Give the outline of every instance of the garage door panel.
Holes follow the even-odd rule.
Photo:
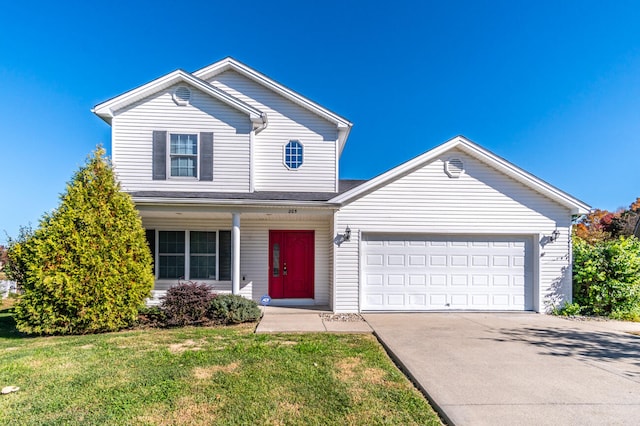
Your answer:
[[[407,283],[411,286],[426,286],[427,282],[427,278],[426,274],[420,275],[411,274],[410,276],[409,274],[409,283]]]
[[[423,307],[423,308],[427,306],[427,299],[426,294],[420,293],[416,293],[418,294],[409,294],[408,297],[408,302],[410,306],[415,307]]]
[[[374,255],[370,254],[369,253],[366,257],[366,265],[369,266],[382,266],[383,264],[384,256],[379,254]]]
[[[363,285],[362,310],[420,310],[465,309],[522,310],[532,309],[533,289],[532,274],[532,239],[528,237],[480,236],[428,236],[424,237],[410,236],[370,236],[365,234],[363,238]]]

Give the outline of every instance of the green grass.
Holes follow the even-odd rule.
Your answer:
[[[5,306],[0,309],[0,387],[11,385],[19,386],[21,391],[0,396],[0,424],[22,425],[129,424],[140,425],[243,424],[346,424],[361,425],[384,424],[440,424],[439,419],[422,396],[393,364],[372,336],[323,334],[255,335],[251,326],[130,331],[97,335],[31,338],[22,336],[15,331],[9,308]]]

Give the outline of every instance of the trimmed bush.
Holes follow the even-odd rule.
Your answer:
[[[149,295],[154,281],[151,264],[152,260],[140,218],[129,195],[121,191],[104,150],[99,147],[68,183],[57,210],[43,216],[37,229],[31,234],[27,232],[9,248],[9,269],[23,292],[15,308],[15,318],[18,330],[31,334],[75,334],[114,331],[130,326],[137,320],[139,309]]]
[[[632,319],[637,318],[640,311],[640,241],[634,237],[625,238],[621,237],[615,240],[601,241],[591,244],[580,238],[575,237],[573,246],[574,256],[573,278],[574,290],[574,301],[582,307],[581,311],[587,314],[609,316],[619,319]]]
[[[146,306],[139,309],[137,324],[138,326],[155,328],[164,327],[166,323],[166,316],[164,312],[160,307],[156,306],[152,306],[148,307]]]
[[[196,325],[208,322],[210,318],[208,315],[211,302],[216,296],[211,292],[211,288],[207,285],[194,282],[182,282],[175,286],[170,288],[162,299],[161,308],[166,316],[166,325],[171,326],[175,326]]]
[[[223,324],[235,324],[254,321],[258,320],[261,316],[261,311],[255,301],[247,299],[238,295],[224,294],[220,294],[210,302],[210,316],[215,322]]]

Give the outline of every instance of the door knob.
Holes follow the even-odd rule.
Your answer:
[[[287,266],[286,262],[284,262],[283,267],[283,275],[287,275]]]

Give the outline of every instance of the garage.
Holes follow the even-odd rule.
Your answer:
[[[528,236],[442,235],[407,235],[363,234],[361,262],[362,280],[361,311],[481,310],[499,310],[520,311],[533,309],[533,275],[532,237]]]

